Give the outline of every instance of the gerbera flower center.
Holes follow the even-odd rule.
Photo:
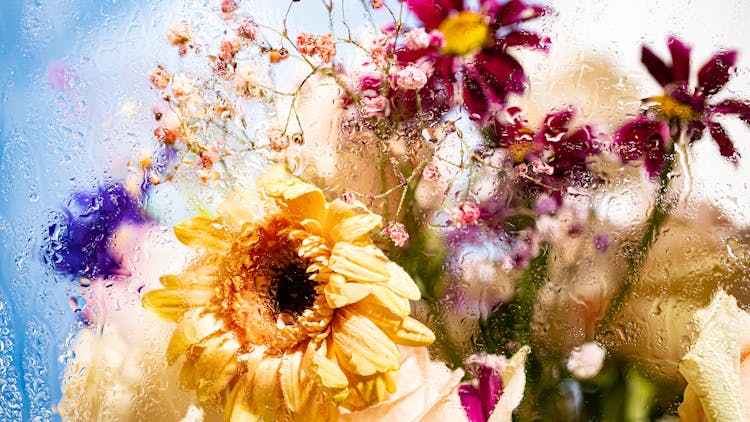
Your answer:
[[[305,309],[312,306],[317,296],[315,288],[315,282],[309,279],[310,275],[307,272],[307,267],[300,258],[294,262],[288,263],[278,270],[270,286],[268,298],[271,308],[275,310],[278,315],[284,313],[295,317],[299,317]]]
[[[439,27],[439,31],[443,34],[445,40],[445,44],[443,48],[444,53],[458,56],[462,56],[475,52],[484,46],[487,42],[490,36],[489,26],[484,16],[470,11],[462,11],[443,20]]]
[[[325,327],[326,321],[315,301],[319,298],[319,283],[311,278],[316,274],[308,270],[313,261],[299,253],[301,242],[293,236],[287,222],[275,221],[264,227],[254,227],[239,235],[222,265],[225,272],[219,276],[224,282],[217,295],[220,311],[236,332],[250,344],[265,344],[270,350],[280,353],[295,347]]]

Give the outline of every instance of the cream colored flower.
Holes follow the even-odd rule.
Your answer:
[[[719,291],[708,306],[696,312],[694,318],[699,330],[699,335],[690,350],[679,363],[679,370],[688,382],[684,395],[684,399],[679,409],[679,417],[681,421],[750,421],[750,343],[750,314],[738,308],[736,299],[723,291]]]
[[[100,334],[92,329],[86,329],[77,335],[73,348],[75,355],[66,368],[62,390],[63,398],[57,408],[64,421],[113,421],[169,420],[176,421],[196,412],[190,410],[196,401],[193,394],[180,389],[175,381],[178,377],[178,370],[167,366],[161,354],[154,352],[165,345],[170,329],[169,324],[162,324],[156,330],[154,326],[144,331],[140,338],[124,337],[114,326],[106,326]],[[204,420],[201,412],[201,418],[192,420]]]
[[[265,216],[235,198],[221,205],[218,219],[195,217],[174,227],[179,241],[200,251],[196,261],[181,274],[161,277],[164,288],[148,292],[142,300],[145,307],[178,324],[166,350],[169,364],[181,363],[180,383],[187,389],[196,390],[202,404],[223,406],[226,420],[290,420],[302,415],[311,420],[336,420],[340,404],[349,409],[362,409],[382,401],[396,390],[400,358],[398,345],[423,346],[434,342],[434,334],[410,315],[410,301],[422,297],[415,283],[403,269],[390,261],[374,244],[367,233],[381,225],[381,217],[369,212],[361,203],[327,202],[321,190],[290,175],[278,166],[262,178],[262,190],[268,197],[262,204]]]
[[[431,361],[425,348],[401,347],[401,365],[396,393],[392,395],[386,400],[361,411],[343,413],[338,420],[342,422],[365,422],[396,421],[422,422],[437,421],[465,421],[466,417],[458,395],[458,389],[463,373],[462,369],[451,371],[444,363]]]
[[[94,317],[92,327],[81,330],[73,341],[71,358],[66,364],[62,385],[62,398],[57,409],[64,421],[133,421],[152,420],[175,421],[191,416],[194,420],[220,420],[216,416],[197,407],[198,402],[193,393],[180,389],[178,384],[179,372],[176,368],[170,368],[164,360],[162,351],[167,345],[174,324],[154,320],[141,308],[139,287],[153,288],[162,271],[182,268],[190,250],[181,246],[169,229],[157,227],[122,226],[112,241],[113,252],[122,259],[123,266],[132,275],[106,288],[103,280],[95,280],[83,294]]]

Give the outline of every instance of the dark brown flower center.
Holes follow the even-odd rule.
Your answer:
[[[274,269],[272,277],[269,287],[268,296],[269,304],[274,313],[278,315],[284,313],[289,314],[296,318],[300,316],[305,309],[312,306],[317,296],[316,288],[316,283],[309,279],[310,274],[306,273],[307,265],[299,258],[294,261],[285,263],[278,263],[279,270]]]

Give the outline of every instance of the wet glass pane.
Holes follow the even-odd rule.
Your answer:
[[[750,417],[748,268],[750,78],[748,8],[741,0],[599,2],[494,0],[214,0],[192,1],[7,0],[0,9],[0,421],[21,420],[233,420],[607,421],[634,420],[735,421]]]

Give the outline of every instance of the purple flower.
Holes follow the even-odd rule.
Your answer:
[[[111,252],[110,241],[122,223],[143,224],[149,220],[137,201],[129,195],[122,183],[108,183],[93,191],[76,191],[60,211],[59,217],[48,228],[48,235],[42,248],[42,255],[45,262],[57,271],[78,277],[112,276],[120,272],[120,259]]]
[[[464,383],[459,388],[459,396],[463,407],[470,422],[484,422],[488,420],[503,393],[503,389],[500,365],[495,364],[494,356],[490,355],[483,359],[476,357],[470,363],[467,368],[471,374],[475,376],[476,380],[471,383]]]
[[[526,75],[520,63],[508,53],[508,47],[525,47],[545,51],[549,49],[549,38],[517,28],[520,23],[542,16],[549,11],[544,7],[528,5],[520,0],[501,2],[494,0],[483,0],[478,11],[466,10],[463,0],[405,0],[409,7],[422,22],[427,32],[437,30],[442,33],[444,40],[442,45],[433,44],[423,49],[400,48],[396,53],[399,62],[405,64],[412,63],[421,58],[426,57],[433,61],[435,71],[431,77],[441,82],[439,86],[456,82],[456,74],[461,74],[463,86],[463,102],[473,119],[485,122],[496,111],[503,108],[509,94],[522,94],[526,87]],[[442,93],[441,100],[452,101],[453,87]],[[424,90],[431,87],[429,80]]]
[[[661,117],[671,123],[675,123],[686,130],[691,141],[701,139],[706,127],[719,148],[720,154],[735,163],[739,155],[723,127],[713,119],[718,115],[736,115],[750,125],[750,103],[735,99],[725,100],[717,104],[709,104],[707,100],[723,89],[729,80],[736,61],[737,52],[733,50],[721,51],[713,55],[699,70],[697,76],[697,86],[691,90],[689,85],[690,71],[690,48],[677,38],[669,37],[667,43],[672,60],[671,65],[667,65],[664,61],[657,57],[650,48],[644,46],[642,50],[642,62],[656,81],[664,87],[665,96],[650,98],[655,103]]]
[[[598,234],[593,237],[593,242],[595,249],[602,252],[606,252],[609,247],[610,243],[610,238],[608,234]]]
[[[669,144],[669,127],[664,122],[643,116],[637,118],[627,122],[615,132],[612,146],[613,152],[619,156],[623,162],[626,162],[643,159],[643,165],[650,178],[658,177],[662,170]]]

